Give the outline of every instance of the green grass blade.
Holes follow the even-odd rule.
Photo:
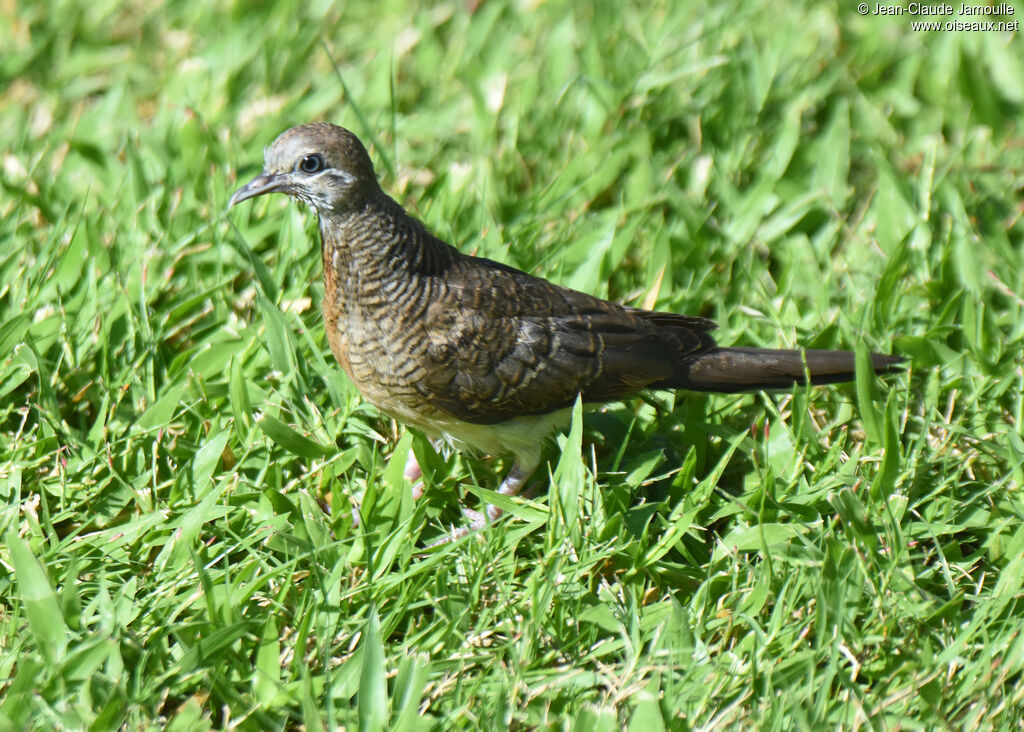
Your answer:
[[[5,534],[5,542],[13,567],[23,611],[34,639],[47,661],[52,664],[59,663],[70,641],[69,634],[57,597],[44,569],[32,552],[30,548],[12,529]]]

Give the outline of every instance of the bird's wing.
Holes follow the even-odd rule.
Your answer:
[[[489,260],[463,260],[458,272],[447,272],[441,295],[429,306],[423,323],[428,340],[426,368],[417,388],[431,402],[461,420],[478,423],[494,423],[522,415],[545,413],[571,405],[579,393],[587,401],[609,401],[671,380],[682,358],[715,346],[708,332],[716,326],[706,319],[629,308],[559,286]]]

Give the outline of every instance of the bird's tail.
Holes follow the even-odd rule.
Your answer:
[[[738,347],[718,347],[702,353],[682,364],[674,379],[673,388],[730,393],[766,389],[786,389],[795,384],[804,384],[809,374],[811,384],[824,384],[854,380],[855,371],[855,355],[852,351],[767,349]],[[875,372],[881,374],[898,370],[903,358],[873,353],[871,359]]]

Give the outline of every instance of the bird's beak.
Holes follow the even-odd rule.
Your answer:
[[[241,202],[254,197],[269,193],[281,191],[287,179],[284,175],[276,173],[269,173],[265,171],[236,191],[232,196],[229,202],[229,209]]]

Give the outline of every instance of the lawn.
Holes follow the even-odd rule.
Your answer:
[[[41,729],[722,729],[1019,729],[1024,713],[1024,374],[1024,41],[1012,32],[913,32],[909,18],[859,14],[853,3],[524,1],[235,3],[39,0],[0,6],[0,374],[0,730]],[[510,514],[480,534],[432,550],[424,548],[496,489],[508,462],[439,450],[366,404],[330,355],[320,317],[321,259],[313,215],[278,195],[226,210],[230,193],[260,170],[263,147],[290,125],[321,119],[348,126],[367,143],[385,190],[457,247],[620,302],[714,318],[722,344],[875,350],[905,355],[906,371],[880,380],[861,370],[854,384],[732,396],[658,392],[578,414],[537,474],[536,497],[509,502]],[[410,448],[425,466],[426,497],[413,503],[402,469]]]

